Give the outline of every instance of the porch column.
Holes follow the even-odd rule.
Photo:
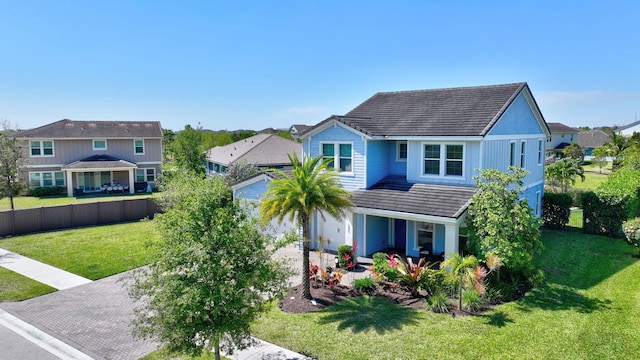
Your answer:
[[[129,192],[130,194],[134,194],[135,191],[134,186],[134,169],[129,169],[128,174],[129,172]]]
[[[459,232],[459,228],[457,224],[445,224],[445,251],[444,255],[446,260],[450,254],[457,253],[459,252],[458,245]]]
[[[73,174],[71,170],[67,170],[66,173],[66,177],[67,189],[68,197],[72,197],[73,195],[73,184],[72,177],[73,179]]]

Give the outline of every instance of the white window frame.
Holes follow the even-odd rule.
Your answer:
[[[107,140],[105,139],[93,139],[92,142],[93,146],[93,150],[98,151],[102,151],[107,150],[108,145],[107,144]],[[99,141],[103,141],[104,143],[104,147],[97,147],[95,143]]]
[[[55,155],[55,145],[53,140],[49,140],[46,139],[42,140],[30,140],[29,145],[29,153],[30,157],[54,157]],[[45,155],[44,152],[45,148],[44,146],[44,142],[51,142],[51,150],[52,154],[48,155],[50,154]],[[34,143],[38,143],[38,148],[41,154],[37,155],[33,155],[32,151],[33,147],[32,144]]]
[[[542,202],[541,191],[537,191],[536,194],[535,213],[536,216],[541,217],[541,208]]]
[[[336,171],[341,175],[350,175],[354,174],[354,143],[349,141],[335,141],[331,142],[319,142],[319,152],[321,156],[325,157],[323,153],[323,149],[324,145],[334,145],[333,165]],[[351,171],[342,171],[340,167],[340,145],[351,145],[351,152],[350,156],[351,162]]]
[[[156,180],[156,169],[154,168],[136,168],[135,171],[134,175],[135,179],[134,182],[140,182],[142,181],[138,181],[138,171],[143,171],[143,181],[141,182],[155,182]],[[148,171],[151,170],[153,174],[153,180],[148,180],[148,175],[149,177]]]
[[[406,162],[407,161],[408,153],[408,145],[407,141],[399,141],[397,142],[396,143],[396,161],[402,162]],[[405,147],[405,158],[401,157],[401,146],[404,145]]]
[[[544,160],[544,145],[543,140],[538,140],[538,164],[539,166],[543,164]]]
[[[520,153],[520,167],[524,169],[526,164],[526,151],[527,141],[525,140],[521,140]]]
[[[30,187],[48,187],[59,186],[63,187],[66,186],[66,178],[63,171],[39,171],[35,172],[29,172],[28,174],[29,178],[28,182]],[[44,185],[44,175],[45,173],[50,174],[51,178],[52,184],[47,186]],[[63,174],[62,179],[62,184],[57,186],[56,181],[56,176],[55,178],[56,173],[61,173]],[[32,182],[32,175],[34,174],[38,174],[39,178],[39,185],[33,185]]]
[[[430,224],[432,227],[431,231],[432,235],[432,248],[430,249],[422,249],[424,250],[428,250],[430,255],[433,255],[436,239],[436,225],[437,224],[429,222],[417,221],[415,222],[414,235],[414,240],[413,244],[414,246],[413,250],[416,251],[420,251],[419,237],[418,234],[420,230],[419,228],[421,223],[428,224]]]
[[[134,155],[145,155],[145,143],[144,139],[134,139],[133,141],[133,145]],[[140,153],[135,150],[137,150],[136,141],[141,141],[142,143],[142,152]]]
[[[421,145],[421,177],[428,178],[432,178],[436,177],[440,178],[444,178],[465,179],[466,148],[466,143],[454,142],[439,143],[431,142],[423,142]],[[426,160],[424,152],[426,145],[437,145],[440,147],[439,170],[439,174],[425,174],[425,160]],[[461,162],[462,170],[462,175],[450,175],[446,174],[446,169],[447,161],[452,161]],[[447,159],[447,145],[456,146],[462,146],[462,159]]]

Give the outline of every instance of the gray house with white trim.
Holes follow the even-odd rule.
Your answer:
[[[143,186],[149,185],[153,187],[161,170],[162,158],[162,144],[163,134],[160,122],[156,121],[77,121],[64,119],[47,125],[17,133],[15,138],[25,144],[28,160],[26,168],[28,184],[32,187],[42,187],[59,186],[66,187],[68,196],[80,193],[107,191],[114,191],[134,193],[136,184]]]

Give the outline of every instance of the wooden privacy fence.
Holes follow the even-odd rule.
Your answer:
[[[6,211],[0,212],[0,237],[52,230],[134,221],[146,218],[153,218],[155,214],[159,212],[159,208],[153,200],[149,198],[142,199],[120,200],[113,201],[66,205]]]

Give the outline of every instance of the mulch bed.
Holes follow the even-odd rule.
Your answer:
[[[322,310],[326,307],[346,299],[367,295],[383,297],[402,305],[413,307],[417,309],[426,309],[426,305],[423,297],[413,298],[410,293],[397,288],[393,291],[389,290],[385,290],[379,285],[373,293],[362,294],[356,291],[351,287],[343,285],[329,286],[311,286],[311,296],[315,301],[315,306],[311,301],[302,299],[302,285],[295,286],[297,287],[292,287],[280,302],[279,306],[282,311],[293,313],[304,313]]]

